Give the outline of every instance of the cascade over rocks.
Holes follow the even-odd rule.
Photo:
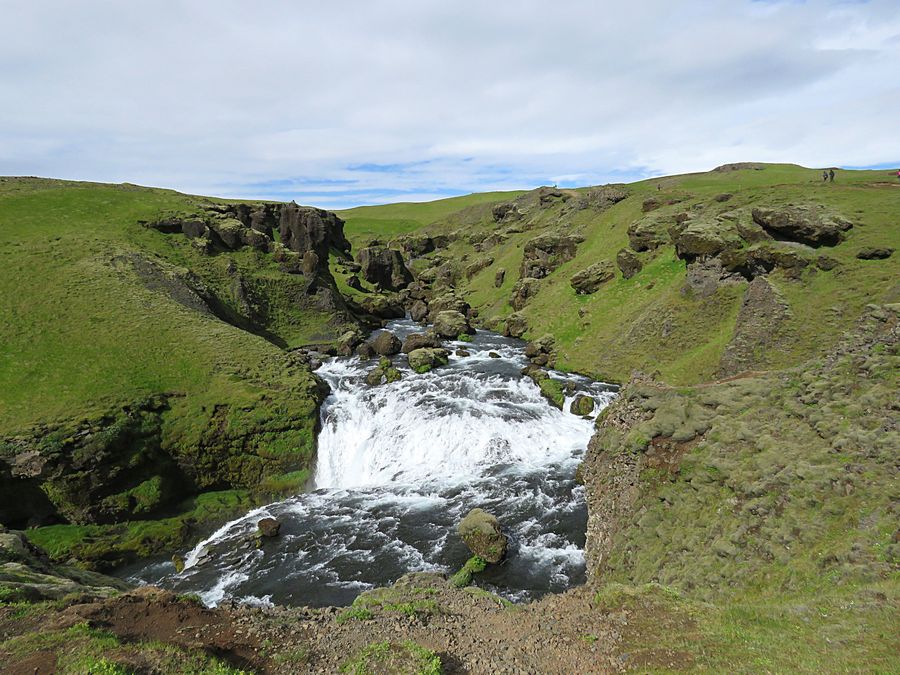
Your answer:
[[[764,229],[777,238],[783,238],[817,247],[824,246],[835,246],[843,240],[845,232],[852,228],[852,224],[838,215],[826,212],[822,208],[813,206],[792,206],[777,208],[753,208],[752,213],[753,220]]]
[[[457,527],[457,531],[463,541],[473,554],[490,563],[498,563],[505,557],[508,545],[507,538],[501,531],[498,519],[478,507],[470,511]]]

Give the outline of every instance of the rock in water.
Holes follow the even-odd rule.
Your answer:
[[[434,320],[434,331],[438,336],[455,339],[461,334],[465,333],[470,334],[474,332],[471,328],[465,316],[460,312],[453,310],[446,310],[438,313]]]
[[[257,524],[259,536],[267,537],[275,537],[279,534],[281,523],[274,518],[268,517],[260,520]]]
[[[371,341],[372,347],[376,354],[383,356],[390,356],[399,353],[401,349],[401,342],[394,334],[388,331],[382,331]]]
[[[421,374],[427,372],[440,365],[447,365],[448,361],[448,350],[437,348],[419,348],[411,351],[408,356],[409,364],[414,371]]]
[[[439,348],[441,345],[440,341],[434,334],[428,333],[415,333],[407,336],[402,344],[401,352],[408,354],[418,349],[425,348]]]
[[[592,397],[582,395],[578,395],[573,401],[569,411],[576,415],[583,416],[589,415],[594,410],[595,403]]]
[[[479,508],[475,508],[460,522],[457,528],[458,533],[472,553],[490,563],[498,563],[506,554],[508,543],[506,536],[501,532],[498,519],[492,515]]]

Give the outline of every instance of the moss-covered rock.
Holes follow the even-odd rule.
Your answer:
[[[489,563],[497,563],[505,556],[508,544],[506,536],[501,531],[498,519],[478,507],[470,511],[457,526],[457,531],[463,541],[475,556]]]
[[[430,371],[436,367],[448,364],[449,360],[447,350],[439,348],[419,348],[410,352],[408,356],[410,367],[417,373],[425,373]]]

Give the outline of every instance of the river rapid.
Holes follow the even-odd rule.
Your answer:
[[[451,356],[450,364],[423,375],[412,372],[402,354],[392,360],[404,375],[400,381],[371,388],[363,379],[375,363],[354,357],[330,359],[317,372],[333,389],[322,407],[314,490],[252,511],[218,529],[185,555],[185,569],[178,574],[170,561],[148,561],[126,573],[129,580],[197,594],[211,607],[229,599],[248,603],[316,606],[349,604],[361,591],[391,583],[409,571],[455,572],[470,555],[454,528],[470,509],[478,506],[496,515],[511,540],[507,560],[477,576],[477,583],[517,602],[584,582],[583,547],[587,516],[582,488],[576,485],[573,476],[593,431],[593,421],[568,412],[575,393],[584,393],[595,398],[594,416],[614,398],[614,388],[583,377],[551,371],[551,376],[573,384],[563,412],[550,405],[521,370],[527,363],[522,342],[479,330],[471,343],[449,341],[447,348],[469,350],[470,357]],[[255,544],[256,521],[269,515],[281,521],[280,536]],[[424,330],[420,325],[403,319],[386,327],[399,337]]]

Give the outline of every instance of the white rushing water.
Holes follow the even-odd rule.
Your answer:
[[[512,540],[508,562],[483,574],[485,582],[514,600],[564,588],[583,579],[583,540],[586,517],[581,490],[573,483],[574,472],[593,430],[592,420],[575,416],[567,410],[576,392],[594,397],[596,415],[615,395],[610,387],[581,377],[552,373],[573,388],[563,412],[548,404],[532,381],[519,373],[526,363],[521,342],[479,331],[473,343],[452,343],[449,347],[468,349],[470,357],[453,356],[450,365],[422,375],[410,371],[402,354],[393,360],[404,376],[400,381],[370,388],[363,377],[376,364],[351,358],[329,360],[317,371],[333,389],[323,406],[314,491],[254,510],[218,529],[185,556],[185,570],[177,575],[170,562],[154,562],[141,568],[132,578],[199,594],[211,606],[230,598],[256,604],[346,604],[364,589],[391,582],[408,571],[454,571],[468,555],[455,533],[455,523],[476,505],[496,514]],[[282,521],[281,535],[256,549],[252,535],[258,520],[269,515]],[[422,329],[411,322],[399,321],[388,327],[400,337]]]

